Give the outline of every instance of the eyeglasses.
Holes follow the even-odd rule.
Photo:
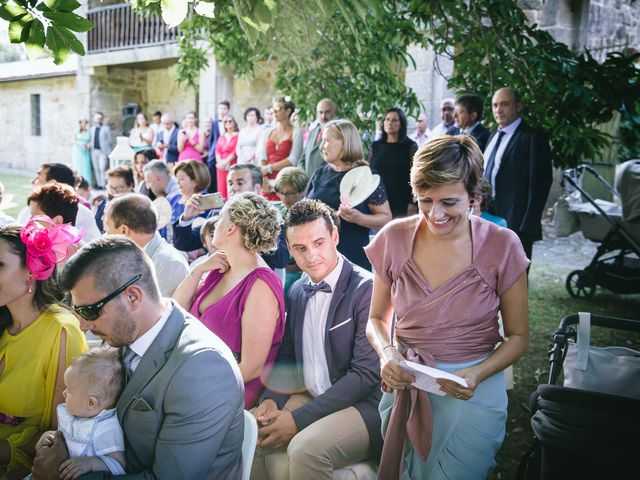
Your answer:
[[[132,189],[129,185],[125,185],[113,186],[114,185],[107,184],[107,189],[115,193],[123,193],[128,191]]]
[[[81,306],[72,305],[73,310],[84,319],[87,321],[93,321],[98,318],[104,306],[110,301],[116,297],[128,287],[138,281],[142,276],[142,274],[137,274],[123,285],[97,302],[89,305]]]

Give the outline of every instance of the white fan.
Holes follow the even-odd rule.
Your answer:
[[[168,200],[164,197],[157,197],[152,203],[155,207],[157,219],[157,229],[160,229],[164,227],[171,221],[172,213],[172,209],[171,205]]]
[[[360,166],[352,169],[347,172],[342,179],[340,185],[341,203],[346,204],[351,207],[355,207],[363,202],[377,189],[380,182],[380,176],[372,173],[371,169],[367,166]]]

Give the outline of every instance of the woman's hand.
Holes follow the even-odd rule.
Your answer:
[[[359,218],[360,218],[361,212],[351,207],[346,206],[341,204],[339,207],[338,212],[339,217],[351,223],[357,223]]]
[[[453,381],[444,379],[435,380],[440,386],[442,391],[448,395],[461,400],[468,400],[472,398],[475,393],[476,386],[483,380],[479,377],[479,373],[477,367],[471,367],[459,371],[454,374],[466,380],[468,387],[466,388],[459,384]]]
[[[403,389],[411,387],[411,385],[415,380],[414,376],[413,376],[401,368],[400,364],[404,359],[398,350],[394,347],[385,348],[380,359],[381,365],[381,370],[382,390],[388,393],[395,389]]]
[[[182,221],[188,221],[192,219],[198,215],[202,210],[200,204],[200,194],[193,194],[187,201],[185,204],[185,208],[182,215]]]
[[[222,273],[225,273],[229,268],[229,264],[225,252],[221,250],[217,250],[205,261],[199,265],[194,269],[194,274],[199,275],[210,272],[214,270],[218,270]]]

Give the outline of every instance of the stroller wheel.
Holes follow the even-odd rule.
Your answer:
[[[584,270],[576,270],[568,274],[565,285],[567,290],[571,297],[588,299],[594,296],[596,289],[596,284],[592,275]]]

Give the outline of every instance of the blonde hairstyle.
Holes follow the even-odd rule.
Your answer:
[[[119,351],[114,348],[94,348],[76,358],[71,365],[72,372],[79,377],[83,384],[87,385],[90,393],[98,398],[103,409],[113,408],[117,401],[124,386],[124,369],[119,357]]]
[[[181,171],[191,179],[195,184],[195,191],[198,192],[205,190],[209,186],[211,178],[208,168],[203,162],[194,160],[185,161],[179,162],[174,169],[174,176]]]
[[[276,191],[280,191],[284,188],[288,187],[298,193],[305,191],[309,180],[309,178],[304,169],[292,166],[290,167],[286,167],[279,171],[275,180],[274,187]]]
[[[282,220],[276,208],[267,200],[253,192],[246,192],[232,197],[225,207],[228,212],[231,223],[239,227],[242,233],[244,246],[249,250],[256,253],[265,253],[276,249],[281,228]]]
[[[483,174],[484,156],[472,137],[465,135],[451,136],[445,135],[426,142],[415,154],[411,170],[410,181],[414,195],[421,191],[451,183],[463,182],[470,197],[476,197],[478,193],[478,183]]]
[[[228,114],[223,118],[223,124],[226,120],[230,120],[233,121],[234,128],[233,130],[234,132],[238,132],[239,131],[238,124],[236,120],[232,115]],[[226,133],[226,126],[224,129]]]
[[[364,157],[361,139],[358,131],[354,124],[348,120],[342,119],[338,119],[328,122],[322,129],[331,133],[339,139],[343,144],[339,159],[344,163],[350,165],[369,165],[364,159]]]

